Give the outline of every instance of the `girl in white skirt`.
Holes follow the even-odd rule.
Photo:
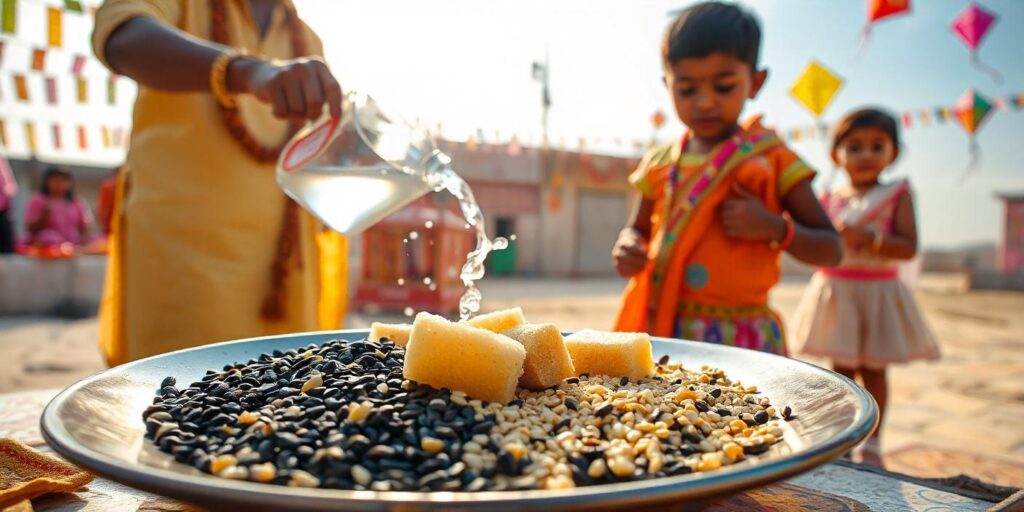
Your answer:
[[[797,352],[831,359],[834,370],[852,379],[860,378],[865,388],[873,395],[884,418],[888,389],[886,370],[888,365],[922,359],[938,359],[939,351],[935,336],[928,326],[911,292],[898,278],[898,264],[914,257],[917,250],[917,229],[911,193],[906,179],[881,184],[879,177],[899,154],[899,134],[896,119],[884,112],[873,109],[863,109],[848,114],[836,127],[832,147],[832,160],[848,173],[850,184],[846,189],[828,193],[822,198],[823,205],[843,238],[846,256],[839,267],[819,269],[806,291],[795,318],[794,347]],[[880,465],[879,428],[861,448],[861,461]]]

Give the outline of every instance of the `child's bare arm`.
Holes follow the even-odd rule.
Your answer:
[[[787,251],[797,259],[808,264],[827,267],[839,265],[843,255],[841,239],[811,188],[809,180],[803,180],[794,186],[783,199],[784,207],[794,221],[795,234]]]
[[[896,207],[893,233],[881,237],[881,243],[875,249],[877,254],[894,259],[910,259],[914,257],[917,251],[917,229],[912,196],[909,192],[903,194]]]
[[[612,251],[613,263],[618,273],[624,277],[631,277],[642,271],[647,263],[647,245],[650,238],[651,224],[651,214],[653,210],[653,202],[645,198],[641,198],[631,215],[626,227],[621,232]]]

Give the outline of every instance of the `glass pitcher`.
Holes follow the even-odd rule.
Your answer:
[[[439,150],[426,130],[385,113],[370,96],[356,92],[346,94],[341,119],[332,119],[327,115],[299,131],[286,145],[279,159],[276,174],[277,182],[289,196],[331,228],[347,235],[359,233],[423,195],[442,186],[441,177],[450,167],[450,158]]]

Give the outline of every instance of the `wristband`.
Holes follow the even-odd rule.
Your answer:
[[[783,217],[785,221],[785,232],[781,241],[771,240],[769,243],[770,249],[778,251],[784,251],[791,245],[795,236],[795,224],[792,218],[785,214]]]
[[[226,80],[226,75],[228,67],[234,60],[249,55],[244,49],[229,49],[218,56],[212,64],[210,72],[210,89],[218,103],[225,108],[235,108],[237,104],[233,95],[229,92]]]

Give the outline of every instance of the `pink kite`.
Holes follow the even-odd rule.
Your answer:
[[[997,20],[997,16],[972,2],[954,20],[950,28],[970,49],[972,62],[977,67],[989,73],[997,83],[1002,81],[1001,75],[993,68],[981,62],[977,55],[979,47],[993,24]]]

